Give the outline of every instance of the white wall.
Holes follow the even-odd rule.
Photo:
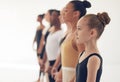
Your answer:
[[[55,8],[60,9],[65,6],[65,4],[70,0],[0,0],[0,68],[8,67],[20,69],[37,69],[37,61],[35,52],[32,49],[32,43],[34,36],[36,28],[38,24],[36,21],[36,18],[38,14],[46,12],[48,9]],[[111,22],[106,28],[103,34],[98,43],[100,49],[104,59],[104,66],[107,71],[103,73],[103,82],[107,81],[112,82],[118,82],[120,81],[116,75],[116,73],[120,73],[120,71],[117,69],[120,68],[120,63],[119,56],[120,58],[119,51],[120,43],[119,30],[120,30],[119,26],[119,22],[120,14],[119,7],[120,1],[118,0],[90,0],[91,4],[92,2],[92,6],[88,11],[88,13],[94,13],[101,12],[105,11],[108,12],[111,18]],[[115,74],[110,76],[107,75],[111,73]],[[4,74],[0,74],[1,77]]]

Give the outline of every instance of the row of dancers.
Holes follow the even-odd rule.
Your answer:
[[[106,25],[110,23],[110,18],[107,12],[104,12],[96,14],[86,14],[87,12],[87,8],[91,8],[91,3],[88,1],[72,0],[67,3],[64,8],[60,11],[56,9],[50,9],[46,12],[48,13],[38,15],[37,21],[40,23],[36,31],[36,34],[33,43],[33,45],[36,41],[37,45],[37,50],[36,50],[40,68],[39,78],[38,78],[37,82],[40,82],[40,77],[41,73],[45,74],[46,73],[48,74],[49,82],[100,82],[100,80],[102,72],[103,60],[99,50],[97,46],[97,42],[104,30]],[[43,18],[44,19],[50,24],[48,29],[43,23]],[[62,24],[66,24],[67,28],[68,29],[64,32],[62,29]],[[48,66],[45,65],[47,60],[49,62]]]

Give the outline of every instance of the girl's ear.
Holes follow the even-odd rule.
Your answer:
[[[74,17],[79,17],[80,16],[80,12],[78,11],[74,11]]]
[[[90,32],[91,37],[97,37],[97,30],[95,29],[91,29],[91,34]]]

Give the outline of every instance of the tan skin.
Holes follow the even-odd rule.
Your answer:
[[[62,71],[61,69],[58,73],[57,70],[58,66],[60,65],[61,59],[60,55],[59,54],[54,65],[52,68],[51,73],[54,78],[56,81],[57,82],[61,82],[62,80]],[[60,19],[61,24],[64,23],[63,16],[62,18],[63,14],[62,16],[64,8],[60,11],[59,21]]]
[[[69,41],[72,37],[73,41],[72,39],[72,44],[74,49],[79,52],[79,50],[83,49],[84,51],[84,45],[82,44],[77,45],[75,37],[77,27],[76,29],[76,26],[77,22],[79,19],[80,13],[78,11],[74,11],[73,6],[73,4],[72,3],[68,3],[65,8],[64,10],[63,17],[64,21],[66,24],[68,29],[67,30],[67,34],[66,32],[67,36],[66,39],[63,41]],[[59,76],[59,74],[57,77],[57,74],[55,78],[57,79],[55,80],[60,79]],[[75,77],[73,77],[70,82],[74,82]],[[61,60],[61,59],[60,55],[58,59]],[[62,82],[59,80],[57,81],[55,82]],[[62,73],[58,73],[61,74],[63,73],[61,72],[63,71],[59,71]],[[58,64],[54,67],[56,68]]]
[[[81,62],[87,57],[91,54],[94,53],[99,53],[99,51],[97,47],[97,33],[96,29],[89,29],[91,28],[87,25],[88,23],[88,19],[83,17],[83,18],[80,19],[77,24],[77,43],[79,44],[84,43],[85,47],[85,51],[81,57],[80,56],[79,63]],[[88,75],[87,73],[87,78],[86,82],[96,82],[96,75],[98,70],[100,66],[100,59],[96,56],[92,56],[88,61],[87,67]]]
[[[58,27],[57,29],[54,25],[53,27],[51,27],[49,31],[52,33],[54,33],[62,29]],[[52,67],[50,66],[49,66],[45,68],[45,72],[50,73],[51,73],[51,71]]]
[[[66,24],[68,28],[66,35],[67,34],[66,40],[65,38],[65,41],[69,41],[69,39],[73,38],[72,43],[74,49],[78,51],[82,49],[83,49],[84,45],[78,46],[76,43],[75,35],[76,33],[76,28],[77,30],[76,26],[77,22],[79,19],[80,14],[79,11],[74,11],[73,6],[73,4],[72,3],[68,3],[65,8],[63,16],[64,21]],[[71,18],[70,19],[70,17],[71,17]],[[72,20],[71,21],[71,19],[72,19]]]
[[[40,24],[40,26],[36,29],[39,30],[43,30],[44,29],[44,25],[42,23],[42,18],[38,16],[37,20]],[[38,57],[38,62],[40,66],[40,70],[44,70],[44,67],[41,59]],[[33,42],[33,46],[36,41],[36,37],[35,37]],[[40,78],[38,78],[37,82],[39,82]],[[39,47],[37,50],[37,54],[39,49]],[[45,59],[45,58],[46,57],[42,58]]]
[[[37,20],[40,24],[40,26],[36,29],[39,30],[43,30],[44,28],[44,26],[42,22],[42,18],[40,17],[38,17]],[[43,64],[41,62],[41,59],[39,57],[38,60],[39,64]],[[35,37],[33,42],[33,46],[36,41],[36,37]],[[39,52],[39,47],[37,50],[37,53],[39,53],[38,50]],[[41,40],[42,40],[42,39],[41,38]]]
[[[42,35],[39,48],[38,49],[37,53],[41,53],[42,50],[45,44],[44,42],[45,38],[44,40],[44,35]],[[44,65],[47,59],[47,56],[45,51],[45,53],[42,61],[41,59],[39,62],[40,63],[42,68],[44,69]],[[46,21],[50,22],[50,15],[48,11],[47,14],[46,12],[44,19],[45,17]]]
[[[40,53],[41,53],[42,49],[44,45],[44,36],[43,34],[41,39],[39,48],[37,52]],[[50,15],[48,11],[45,15],[45,17],[44,17],[47,22],[50,22]]]
[[[50,20],[52,25],[53,23],[53,25],[49,30],[50,33],[54,33],[60,30],[61,30],[60,24],[59,17],[55,11],[53,11],[51,15],[51,19]],[[45,72],[50,73],[51,73],[51,71],[52,67],[50,66],[49,66],[45,68]]]
[[[39,30],[44,29],[44,26],[42,22],[42,18],[41,17],[37,17],[37,22],[41,23],[40,24],[40,26],[36,29]],[[34,37],[33,45],[36,41],[36,37]]]

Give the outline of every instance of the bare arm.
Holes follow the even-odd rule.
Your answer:
[[[35,43],[36,39],[36,34],[33,41],[33,45]]]
[[[39,48],[38,49],[37,53],[41,54],[39,53],[41,53],[44,46],[44,35],[42,35]]]
[[[56,73],[54,78],[55,80],[55,82],[62,82],[62,69],[60,69],[60,71]]]
[[[54,78],[54,76],[60,64],[61,60],[61,55],[59,55],[56,60],[52,68],[51,73]]]
[[[76,74],[73,74],[75,75],[71,78],[70,82],[76,82]]]
[[[58,68],[59,64],[60,66],[61,60],[61,55],[58,55],[57,59],[56,60],[54,65],[52,66]]]
[[[46,50],[43,57],[43,63],[46,63],[47,59],[47,57]]]
[[[47,55],[45,51],[43,58],[41,59],[39,58],[40,69],[43,71],[45,71],[45,67],[47,66],[45,66],[47,59]]]
[[[87,71],[87,78],[86,82],[96,82],[96,78],[97,72],[100,66],[100,59],[96,56],[91,57],[88,61],[87,68],[88,73]]]

